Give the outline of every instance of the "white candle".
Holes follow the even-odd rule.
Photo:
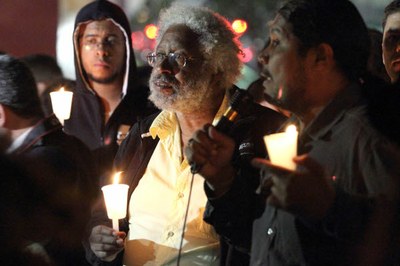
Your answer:
[[[269,157],[272,163],[285,168],[292,170],[296,170],[296,165],[292,160],[297,154],[297,143],[298,133],[294,125],[289,125],[285,132],[268,135],[264,136],[264,141],[267,147]]]
[[[109,185],[104,186],[100,189],[102,189],[106,205],[108,218],[112,220],[114,230],[119,231],[119,227],[118,220],[124,218],[126,215],[127,201],[127,197],[129,186],[125,184],[119,184],[119,177],[122,172],[119,172],[114,175],[114,183]]]
[[[61,124],[64,124],[64,120],[66,120],[70,118],[71,107],[73,94],[71,91],[65,91],[63,86],[59,91],[55,91],[50,93],[53,111],[56,116],[59,120]]]

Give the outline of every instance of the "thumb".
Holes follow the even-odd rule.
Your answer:
[[[312,172],[319,176],[323,176],[324,170],[322,166],[315,160],[312,158],[307,155],[309,154],[302,154],[304,155],[297,156],[293,158],[293,160],[295,163],[304,167],[311,172]]]

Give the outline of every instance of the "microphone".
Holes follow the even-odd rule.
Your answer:
[[[223,133],[229,135],[233,125],[240,117],[242,115],[248,112],[248,108],[250,107],[253,100],[250,94],[246,90],[237,89],[231,97],[230,101],[230,105],[223,115],[217,123],[216,125],[213,125],[218,131]]]
[[[231,97],[230,101],[230,105],[227,109],[223,115],[218,121],[216,125],[212,125],[220,132],[226,134],[230,136],[231,130],[235,122],[243,115],[248,113],[254,98],[245,90],[240,89],[236,89]],[[198,165],[195,163],[190,163],[190,169],[192,174],[196,174],[200,170],[202,166]]]

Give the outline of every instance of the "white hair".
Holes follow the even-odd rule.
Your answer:
[[[208,8],[204,7],[187,5],[180,2],[175,2],[169,8],[161,10],[159,18],[158,27],[157,46],[162,37],[169,28],[174,25],[185,25],[199,36],[199,41],[204,57],[213,73],[221,72],[221,86],[226,88],[236,82],[241,73],[242,63],[238,57],[242,55],[241,46],[238,37],[233,31],[229,23],[226,18]]]

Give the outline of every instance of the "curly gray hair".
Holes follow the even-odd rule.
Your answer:
[[[239,58],[242,53],[241,46],[237,36],[233,31],[229,23],[226,18],[208,8],[204,7],[186,5],[175,1],[169,8],[161,10],[158,25],[157,46],[166,31],[173,25],[185,25],[198,35],[200,44],[204,57],[213,73],[222,72],[221,86],[228,87],[237,81],[241,73],[242,63]]]

